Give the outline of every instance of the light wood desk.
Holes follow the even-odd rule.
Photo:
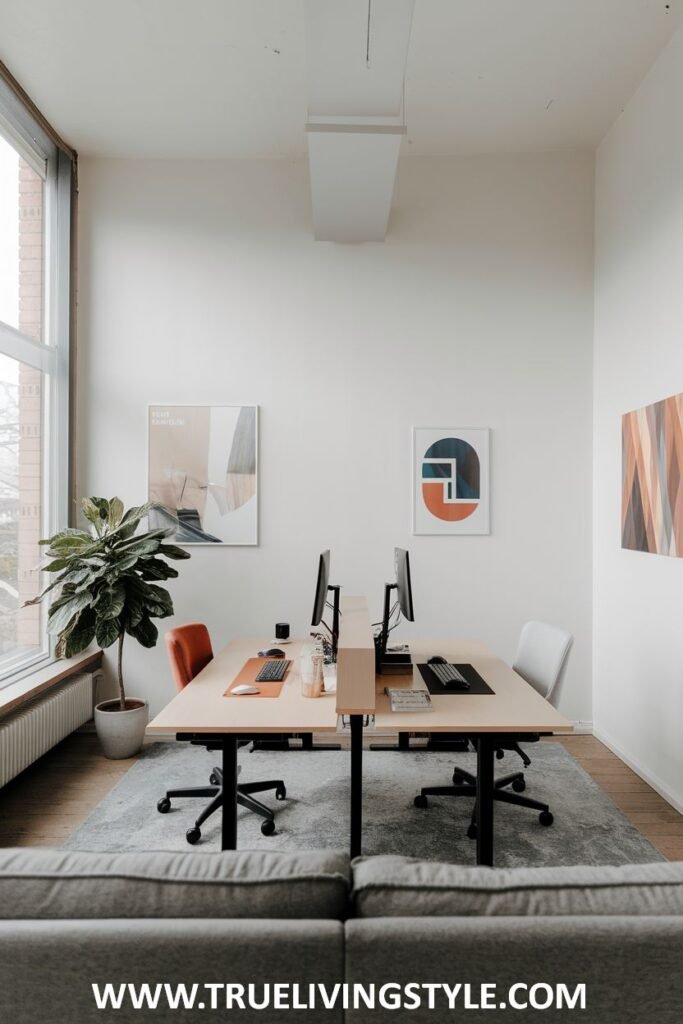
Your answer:
[[[377,732],[396,732],[399,724],[402,731],[477,733],[564,733],[573,731],[572,725],[507,664],[495,656],[481,643],[454,639],[446,640],[420,640],[410,641],[410,647],[413,664],[413,675],[376,675],[375,727]],[[417,666],[435,655],[441,655],[452,663],[470,663],[493,690],[495,694],[477,694],[431,695],[433,712],[391,713],[389,697],[383,692],[385,687],[427,689]]]
[[[481,643],[450,639],[446,640],[410,640],[410,649],[414,667],[412,675],[376,675],[375,729],[377,733],[444,732],[461,734],[476,737],[477,753],[477,864],[493,865],[494,759],[497,738],[502,734],[548,734],[573,732],[573,726],[506,663],[494,656]],[[431,695],[433,712],[392,713],[388,696],[383,692],[385,687],[427,689],[417,666],[435,655],[441,655],[452,663],[470,663],[493,690],[493,694],[473,694]]]
[[[148,735],[175,733],[178,739],[206,738],[222,750],[224,804],[222,810],[222,849],[235,849],[237,838],[237,754],[239,734],[246,734],[334,732],[338,725],[335,694],[325,694],[316,700],[303,697],[298,662],[304,640],[294,641],[283,648],[292,662],[278,698],[243,697],[225,697],[224,692],[249,658],[272,646],[272,638],[233,640],[154,718],[147,728]]]
[[[150,735],[174,733],[180,739],[204,738],[222,750],[224,801],[222,812],[222,849],[235,849],[237,840],[237,751],[239,734],[335,732],[338,710],[351,720],[350,777],[350,850],[353,857],[362,853],[362,789],[363,723],[366,716],[375,712],[375,733],[450,732],[477,737],[478,784],[476,802],[477,824],[477,863],[493,865],[494,753],[500,734],[547,734],[572,732],[572,725],[503,661],[493,656],[482,644],[455,640],[412,640],[410,645],[414,666],[438,653],[455,663],[471,663],[495,692],[488,695],[432,695],[433,713],[392,713],[383,687],[425,687],[417,666],[412,675],[375,676],[371,667],[368,686],[367,646],[363,640],[363,608],[350,602],[346,607],[345,639],[338,667],[338,692],[313,699],[302,697],[298,659],[304,639],[286,645],[287,657],[293,661],[279,698],[226,697],[222,695],[248,658],[270,645],[269,639],[242,639],[231,642],[147,727]],[[339,687],[343,672],[346,684]]]

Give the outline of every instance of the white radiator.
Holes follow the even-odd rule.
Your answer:
[[[40,694],[4,718],[0,718],[0,787],[7,783],[64,738],[91,718],[93,709],[93,677],[91,673],[81,673],[45,693]]]

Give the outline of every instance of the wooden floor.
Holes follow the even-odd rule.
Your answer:
[[[108,761],[101,755],[95,734],[83,732],[71,736],[0,791],[0,847],[17,846],[61,846],[128,769],[134,761]],[[646,838],[669,860],[683,860],[683,817],[602,744],[591,736],[580,735],[547,741],[562,743]]]

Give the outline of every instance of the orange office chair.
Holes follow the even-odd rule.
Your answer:
[[[214,658],[209,634],[205,624],[193,623],[170,630],[165,636],[174,680],[178,691],[182,690]],[[201,838],[201,826],[222,804],[222,770],[215,766],[209,778],[210,786],[167,791],[157,804],[158,812],[163,813],[170,811],[172,798],[198,797],[212,797],[211,803],[200,813],[193,828],[187,829],[186,836],[188,843],[195,845]],[[274,789],[277,800],[285,800],[286,788],[283,780],[238,784],[238,804],[265,818],[260,828],[264,835],[270,835],[275,831],[274,815],[272,810],[254,798],[252,794]],[[203,746],[210,750],[215,748],[211,743],[193,739],[193,744]],[[244,737],[240,745],[250,742],[249,738]]]

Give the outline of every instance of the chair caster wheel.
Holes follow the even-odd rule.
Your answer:
[[[276,788],[275,793],[276,800],[283,801],[286,799],[287,793],[286,786],[283,785]]]
[[[273,819],[265,819],[261,826],[261,831],[264,836],[268,836],[272,835],[275,831],[275,823]]]
[[[414,799],[414,806],[417,808],[426,808],[429,806],[427,797],[419,793]]]
[[[217,776],[213,771],[209,777],[209,781],[210,785],[215,786],[220,786],[220,781]]]
[[[526,788],[526,784],[524,779],[516,779],[512,784],[512,788],[514,792],[519,793],[523,792]]]
[[[539,816],[539,821],[542,826],[548,827],[552,825],[554,821],[554,815],[549,811],[542,811]]]
[[[164,797],[159,800],[157,804],[157,808],[158,812],[164,814],[169,812],[171,808],[171,802],[168,797]]]
[[[496,758],[501,761],[504,757],[504,750],[500,749],[496,749]]]
[[[477,828],[476,824],[470,824],[467,831],[467,835],[469,839],[474,840],[477,838]]]
[[[186,839],[189,844],[194,845],[198,843],[201,837],[201,831],[198,827],[194,827],[186,830]]]

